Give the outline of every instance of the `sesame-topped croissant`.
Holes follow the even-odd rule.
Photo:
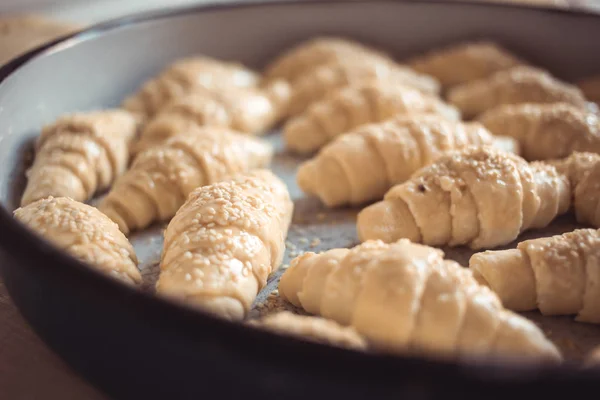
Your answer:
[[[123,101],[123,107],[143,120],[153,116],[166,104],[178,97],[200,89],[215,89],[226,90],[232,87],[253,87],[258,85],[260,80],[259,75],[239,63],[219,60],[204,56],[197,56],[178,60],[167,67],[155,77],[144,83],[142,87],[135,93]]]
[[[484,146],[464,149],[444,155],[432,164],[419,170],[407,181],[390,189],[382,201],[363,209],[358,216],[357,226],[359,238],[363,241],[371,239],[379,239],[390,242],[403,238],[430,245],[469,245],[472,249],[490,248],[510,243],[522,232],[528,229],[545,227],[557,216],[568,211],[570,204],[570,186],[568,178],[556,170],[553,166],[538,162],[529,164],[519,156]]]
[[[565,234],[528,240],[519,243],[516,249],[483,252],[474,254],[469,261],[469,265],[475,276],[480,282],[490,287],[499,297],[505,307],[517,311],[525,311],[539,309],[543,315],[564,315],[577,314],[577,321],[600,324],[600,287],[597,282],[600,277],[600,232],[595,229],[579,229]]]
[[[33,202],[14,211],[14,217],[55,245],[80,260],[89,264],[107,275],[129,284],[139,284],[142,279],[137,267],[138,260],[131,244],[119,229],[117,225],[95,208],[66,197],[50,197]]]
[[[293,205],[285,184],[268,170],[256,170],[246,174],[235,175],[230,179],[194,190],[169,224],[165,232],[165,239],[160,267],[161,271],[156,287],[158,293],[179,300],[228,319],[239,320],[248,312],[257,294],[265,285],[268,277],[281,263],[285,247],[285,241],[293,210]]]

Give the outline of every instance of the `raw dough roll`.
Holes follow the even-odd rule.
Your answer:
[[[594,350],[590,352],[586,358],[585,363],[585,367],[591,368],[596,368],[600,367],[600,346],[599,346],[594,349]]]
[[[566,157],[576,151],[584,151],[600,153],[600,121],[597,115],[593,113],[566,103],[540,104],[527,103],[523,104],[499,106],[482,114],[478,120],[494,134],[509,136],[518,140],[521,146],[523,157],[529,161],[554,159]]]
[[[351,40],[335,37],[319,37],[301,43],[284,52],[268,65],[265,72],[265,78],[269,80],[276,79],[283,79],[293,82],[309,71],[325,64],[336,63],[343,63],[360,59],[368,59],[381,62],[393,62],[390,57],[379,51]]]
[[[501,71],[487,78],[471,82],[452,88],[448,93],[448,102],[459,109],[464,117],[473,117],[485,111],[504,104],[536,103],[555,103],[560,102],[567,103],[582,109],[589,109],[588,104],[582,92],[576,86],[562,82],[543,70],[525,66],[518,66],[505,71]]]
[[[134,152],[137,153],[159,144],[179,133],[197,127],[209,126],[228,128],[241,132],[256,134],[263,134],[274,125],[283,115],[286,111],[291,94],[289,85],[283,81],[274,81],[263,89],[253,88],[230,88],[226,90],[196,90],[191,93],[179,97],[163,107],[154,118],[149,121],[142,131],[139,139],[134,146]]]
[[[407,65],[419,72],[435,77],[446,88],[452,86],[487,77],[499,71],[505,70],[524,63],[499,45],[488,41],[462,43],[431,51],[407,61]]]
[[[285,248],[285,241],[293,210],[293,205],[284,183],[267,170],[257,170],[245,175],[237,175],[233,179],[202,187],[193,191],[167,227],[161,263],[161,271],[156,288],[158,293],[180,300],[227,319],[236,320],[242,319],[249,310],[257,294],[264,286],[269,275],[280,266]]]
[[[132,230],[142,229],[157,221],[165,221],[171,218],[185,201],[191,191],[198,187],[216,182],[231,174],[267,166],[270,162],[272,155],[272,147],[262,140],[221,128],[206,128],[192,129],[175,136],[158,146],[150,148],[137,156],[128,171],[119,178],[111,190],[99,205],[100,210],[117,223],[122,231],[127,234]]]
[[[600,228],[600,155],[593,153],[585,153],[575,152],[567,158],[559,160],[548,161],[548,163],[555,166],[557,170],[569,178],[570,182],[573,206],[576,216],[578,222]]]
[[[116,178],[125,171],[129,157],[129,145],[136,132],[136,120],[131,114],[120,110],[109,110],[63,115],[53,123],[43,128],[42,132],[36,143],[36,153],[33,165],[27,172],[28,182],[20,204],[26,205],[49,196],[60,197],[69,197],[77,201],[85,202],[96,193],[108,188]]]
[[[515,311],[525,311],[539,309],[543,315],[564,315],[577,314],[576,320],[581,322],[600,323],[600,247],[600,232],[594,229],[581,229],[561,235],[541,238],[521,242],[515,249],[477,253],[472,256],[469,263],[471,270],[479,282],[488,286],[497,293],[504,306]]]
[[[329,207],[351,204],[355,205],[382,198],[386,191],[396,184],[406,181],[418,169],[431,163],[445,153],[471,145],[492,145],[495,140],[505,147],[512,147],[516,151],[516,143],[511,138],[494,138],[484,127],[477,123],[464,123],[448,120],[437,115],[420,114],[422,115],[402,116],[377,124],[364,125],[349,133],[339,137],[327,145],[313,158],[300,165],[297,176],[298,184],[305,193],[316,195]]]
[[[258,85],[260,78],[255,72],[238,63],[219,60],[204,56],[197,56],[178,60],[166,68],[155,77],[148,81],[135,93],[123,101],[123,107],[136,115],[143,120],[151,117],[159,111],[164,105],[181,96],[197,90],[208,89],[215,89],[226,90],[232,87],[253,87]]]
[[[365,339],[358,334],[352,327],[344,327],[333,321],[318,317],[297,315],[290,312],[285,311],[270,315],[258,320],[253,320],[249,322],[250,325],[265,329],[277,333],[293,336],[310,341],[358,350],[366,350],[367,346]]]
[[[441,157],[434,163],[418,171],[406,182],[390,189],[382,201],[366,208],[359,213],[357,225],[360,240],[378,239],[390,242],[403,238],[430,245],[469,245],[472,249],[491,248],[510,243],[524,230],[545,227],[557,216],[566,212],[570,205],[570,186],[567,178],[552,166],[541,163],[528,163],[518,156],[488,147],[478,147],[450,153]]]
[[[289,115],[295,115],[304,112],[309,105],[323,99],[329,93],[338,89],[370,81],[377,81],[386,82],[390,85],[401,85],[413,88],[428,94],[439,94],[439,85],[434,78],[416,72],[407,67],[384,60],[368,58],[359,58],[355,60],[349,60],[343,63],[335,62],[323,65],[306,73],[294,82],[292,99],[290,104]]]
[[[95,208],[65,197],[48,197],[17,209],[14,213],[15,218],[58,247],[109,276],[129,284],[139,284],[142,279],[137,267],[138,261],[133,248],[127,239],[121,232],[116,224]]]
[[[459,120],[460,116],[456,109],[446,104],[435,96],[425,94],[409,87],[397,85],[390,85],[384,82],[367,82],[362,84],[340,89],[318,102],[313,104],[303,113],[288,121],[284,127],[284,138],[287,148],[298,153],[311,153],[322,147],[336,137],[345,133],[354,128],[367,123],[381,122],[397,115],[419,113],[435,113],[450,119]]]
[[[401,240],[390,245],[379,241],[369,241],[351,249],[336,249],[319,254],[307,253],[293,260],[281,279],[279,287],[280,295],[295,305],[354,328],[375,348],[396,352],[418,351],[442,356],[469,357],[475,355],[479,356],[528,357],[556,362],[561,358],[559,352],[534,323],[503,308],[497,297],[487,288],[478,284],[469,270],[452,261],[444,260],[441,250]],[[320,272],[323,283],[316,291],[310,282],[310,277]],[[312,305],[306,308],[307,301]]]

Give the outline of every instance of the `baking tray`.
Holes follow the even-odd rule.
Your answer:
[[[44,124],[67,112],[115,106],[129,93],[173,60],[197,53],[241,61],[257,69],[282,50],[299,41],[319,35],[336,34],[381,46],[399,57],[462,40],[484,37],[495,40],[538,65],[547,66],[560,78],[572,81],[600,72],[600,54],[596,38],[600,37],[600,16],[584,13],[465,2],[366,0],[222,5],[153,13],[103,24],[29,53],[0,69],[0,242],[0,272],[15,304],[37,333],[77,371],[113,398],[161,398],[196,399],[218,391],[223,398],[278,397],[303,400],[316,395],[338,398],[444,398],[459,393],[464,398],[497,398],[534,389],[537,395],[573,395],[580,390],[599,389],[600,381],[594,371],[583,371],[573,364],[551,366],[501,365],[479,362],[458,365],[448,361],[355,352],[272,334],[237,323],[231,323],[153,295],[164,225],[131,236],[141,261],[144,278],[143,290],[129,288],[84,265],[40,239],[12,218],[11,211],[16,207],[24,185],[25,155]],[[267,135],[278,150],[272,167],[287,183],[297,206],[284,265],[294,254],[356,244],[355,223],[356,209],[327,210],[315,199],[304,197],[294,183],[294,171],[300,159],[283,153],[279,135]],[[531,313],[571,361],[580,358],[600,337],[599,327],[574,323],[571,318],[543,318]],[[251,318],[287,306],[271,294],[276,286],[277,273],[259,297]],[[566,217],[553,224],[546,234],[572,229],[573,221]],[[447,255],[465,264],[469,252],[448,248]]]

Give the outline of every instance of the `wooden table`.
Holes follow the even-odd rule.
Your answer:
[[[94,400],[108,399],[105,395],[89,385],[73,371],[37,337],[20,315],[11,301],[2,282],[0,280],[0,398],[14,400],[28,399],[59,400],[73,399],[80,400]],[[591,7],[600,9],[600,0],[569,0],[570,4],[580,6],[584,4]]]
[[[15,400],[27,399],[60,400],[72,399],[81,400],[102,400],[107,398],[94,388],[89,385],[68,367],[57,355],[53,353],[31,329],[23,319],[11,301],[4,286],[0,280],[0,398]]]

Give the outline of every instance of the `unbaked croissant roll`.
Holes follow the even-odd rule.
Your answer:
[[[383,200],[362,210],[358,216],[357,226],[359,238],[363,241],[371,239],[379,239],[390,242],[403,238],[430,245],[469,245],[472,249],[490,248],[510,243],[522,232],[528,229],[546,227],[556,216],[566,212],[570,205],[570,182],[552,166],[541,163],[529,164],[518,156],[486,147],[465,149],[442,156],[434,163],[416,172],[409,181],[394,187],[387,192]]]
[[[415,113],[435,113],[450,119],[459,120],[460,116],[456,109],[446,104],[437,97],[424,94],[415,89],[399,85],[390,85],[384,82],[368,82],[338,90],[318,102],[313,104],[302,114],[288,121],[284,127],[284,138],[287,148],[299,153],[309,153],[314,152],[338,136],[345,133],[354,128],[367,123],[380,122],[397,115]]]
[[[560,353],[534,323],[503,308],[496,295],[487,288],[478,284],[469,270],[452,261],[443,259],[444,254],[441,250],[401,240],[388,245],[380,241],[368,241],[352,249],[335,249],[319,254],[307,253],[293,260],[281,278],[279,286],[280,295],[296,306],[354,328],[376,348],[403,352],[414,350],[447,356],[527,356],[559,361]]]
[[[401,85],[413,88],[425,93],[434,94],[439,94],[439,85],[434,78],[416,72],[405,66],[399,65],[386,60],[382,60],[375,58],[359,58],[355,60],[349,60],[343,63],[336,62],[325,64],[315,69],[308,71],[294,82],[292,99],[290,103],[289,114],[296,115],[302,112],[311,104],[320,100],[333,91],[345,87],[369,81],[383,81],[390,85]]]
[[[265,72],[265,78],[269,80],[276,79],[284,79],[288,81],[293,82],[307,72],[325,64],[332,63],[342,63],[359,59],[369,59],[384,62],[392,61],[389,56],[375,49],[351,40],[335,37],[319,37],[301,43],[284,52],[269,64]]]
[[[578,222],[600,228],[600,155],[593,153],[584,153],[576,152],[567,158],[548,162],[556,167],[558,171],[566,175],[570,179],[573,206],[576,216]]]
[[[134,146],[135,153],[160,144],[170,137],[194,127],[211,126],[230,128],[237,131],[255,134],[263,133],[277,122],[286,111],[291,94],[289,85],[283,81],[272,81],[264,89],[252,88],[230,88],[224,91],[214,90],[198,90],[178,98],[163,107],[157,115],[149,121],[142,131],[139,139]]]
[[[485,112],[478,120],[493,133],[499,135],[511,136],[518,140],[522,149],[523,157],[528,160],[546,160],[566,157],[576,151],[586,151],[600,153],[600,121],[597,115],[593,113],[566,103],[540,104],[503,105]]]
[[[117,225],[95,208],[66,197],[54,197],[50,196],[17,209],[14,213],[15,218],[63,250],[80,260],[89,264],[107,275],[129,284],[135,284],[140,283],[142,279],[137,267],[138,261],[132,246],[119,229]]]
[[[158,146],[149,149],[139,154],[127,172],[117,180],[112,189],[99,205],[100,210],[117,223],[122,231],[126,234],[133,230],[145,228],[155,221],[165,221],[172,217],[185,201],[191,191],[198,187],[214,183],[233,173],[243,172],[268,165],[272,156],[272,148],[268,143],[252,137],[221,128],[207,128],[192,129],[175,136]]]
[[[394,185],[406,181],[418,169],[431,163],[446,152],[472,145],[493,144],[495,139],[507,148],[512,146],[516,150],[515,142],[509,138],[495,138],[480,124],[451,121],[437,115],[429,114],[402,116],[381,123],[364,125],[326,145],[314,158],[300,165],[297,175],[298,184],[305,193],[316,195],[329,207],[347,204],[360,204],[371,200],[380,199]]]
[[[464,117],[473,117],[485,111],[504,104],[538,103],[555,103],[559,102],[571,104],[582,109],[588,109],[588,104],[582,92],[576,86],[560,81],[545,71],[535,68],[524,66],[518,66],[505,71],[499,72],[487,78],[463,84],[452,88],[448,93],[448,101],[459,109]]]
[[[257,294],[264,286],[270,273],[279,267],[285,248],[284,244],[293,209],[293,205],[284,183],[267,170],[258,170],[244,175],[238,175],[232,179],[196,189],[167,226],[161,264],[161,271],[156,288],[158,293],[186,302],[227,319],[236,320],[242,319],[249,309]]]
[[[431,51],[407,61],[407,65],[417,71],[437,78],[444,87],[448,87],[487,77],[499,71],[505,70],[524,63],[499,45],[488,41],[462,43]]]
[[[287,311],[269,315],[259,320],[253,320],[249,322],[250,325],[265,329],[277,333],[293,336],[315,342],[341,347],[359,350],[366,350],[367,346],[365,339],[361,336],[351,327],[345,327],[340,325],[334,321],[318,317],[297,315]]]
[[[143,119],[151,117],[170,101],[188,93],[201,89],[215,89],[226,90],[232,87],[253,87],[258,85],[260,78],[255,72],[238,63],[219,60],[204,56],[198,56],[178,60],[166,68],[155,77],[143,84],[141,88],[123,102],[123,107]]]
[[[482,252],[473,255],[469,262],[470,267],[479,282],[488,286],[497,294],[505,307],[517,311],[525,311],[539,309],[543,315],[564,315],[577,314],[576,320],[581,322],[600,323],[600,238],[600,232],[594,229],[581,229],[561,235],[530,240],[519,243],[516,249]]]
[[[26,205],[49,196],[60,197],[69,197],[77,201],[85,202],[94,194],[107,188],[126,169],[129,157],[129,145],[136,132],[136,120],[130,113],[118,110],[108,110],[66,115],[61,117],[53,123],[43,128],[42,132],[36,143],[36,153],[33,165],[27,172],[28,182],[20,204]]]

